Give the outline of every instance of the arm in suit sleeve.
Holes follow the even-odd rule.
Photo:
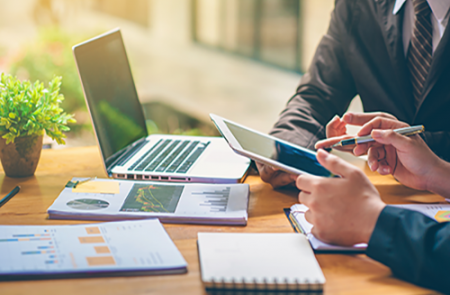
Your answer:
[[[439,223],[420,213],[400,208],[390,206],[386,206],[380,214],[373,232],[366,252],[368,256],[390,267],[394,275],[400,278],[425,287],[435,289],[445,293],[450,293],[450,281],[448,278],[448,268],[450,265],[450,222]]]
[[[450,162],[450,132],[446,131],[437,131],[433,132],[425,131],[422,135],[422,137],[427,144],[433,152],[437,154],[439,157],[448,162]]]
[[[353,1],[345,1],[337,0],[331,19],[327,34],[323,37],[317,49],[310,69],[303,77],[295,95],[290,100],[272,130],[271,134],[288,141],[313,149],[315,142],[325,137],[325,126],[335,114],[342,115],[347,109],[352,99],[357,93],[352,76],[347,66],[345,53],[343,49],[345,45],[345,36],[351,25]]]

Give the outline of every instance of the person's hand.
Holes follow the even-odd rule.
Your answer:
[[[401,183],[412,188],[422,190],[430,190],[434,181],[438,178],[434,172],[445,163],[434,154],[419,135],[414,135],[409,137],[401,135],[392,130],[409,126],[408,124],[394,120],[382,118],[376,118],[364,126],[361,130],[367,134],[371,134],[373,138],[378,144],[372,145],[368,150],[368,165],[372,171],[378,171],[381,175],[391,174]]]
[[[319,141],[315,144],[315,149],[328,148],[342,140],[353,138],[354,136],[347,134],[346,126],[349,125],[362,126],[375,119],[376,118],[384,118],[388,119],[397,120],[396,117],[390,114],[382,112],[358,113],[349,112],[345,114],[340,119],[337,115],[326,125],[326,133],[327,139]],[[367,150],[369,146],[366,144],[361,144],[361,145],[341,147],[334,148],[341,151],[349,152],[356,155],[360,155],[364,154]],[[368,135],[360,130],[357,135],[358,136]]]
[[[293,185],[295,180],[293,179],[292,174],[290,174],[267,165],[257,162],[256,163],[257,167],[261,178],[263,181],[272,185],[272,187],[277,188],[289,185]]]
[[[310,209],[304,214],[307,221],[313,224],[312,233],[314,236],[325,242],[340,245],[350,246],[359,243],[367,243],[375,227],[378,217],[385,205],[380,198],[379,193],[362,171],[341,159],[322,150],[319,150],[317,156],[318,161],[326,168],[335,174],[340,175],[342,178],[326,178],[309,175],[301,175],[297,178],[296,185],[301,191],[299,195],[299,201]]]

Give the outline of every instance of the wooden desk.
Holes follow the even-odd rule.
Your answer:
[[[188,273],[179,275],[78,279],[50,280],[0,283],[0,294],[62,294],[66,295],[78,294],[205,294],[200,275],[196,242],[198,232],[294,232],[282,210],[297,202],[296,191],[275,191],[256,176],[249,176],[246,181],[251,187],[248,225],[244,227],[236,226],[178,225],[164,225],[167,231],[188,263]],[[21,191],[5,205],[0,208],[0,225],[47,225],[89,223],[77,221],[49,220],[46,211],[60,192],[68,180],[75,176],[80,177],[93,176],[106,177],[97,147],[87,147],[58,150],[44,150],[35,176],[21,179],[7,178],[0,169],[0,195],[3,196],[17,185],[21,185]],[[420,288],[392,277],[389,269],[364,255],[337,255],[323,254],[317,256],[327,281],[324,294],[434,294],[434,292],[426,289]],[[391,203],[405,203],[405,197],[427,194],[408,189],[396,183],[393,178],[380,176],[369,171],[363,162],[352,161],[364,169],[380,191],[384,200]]]

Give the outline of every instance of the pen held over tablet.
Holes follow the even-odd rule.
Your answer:
[[[352,145],[356,145],[375,141],[370,135],[366,136],[359,137],[343,140],[331,146],[332,148],[336,147],[340,147]],[[417,134],[422,133],[425,129],[423,125],[416,125],[418,126],[413,126],[396,129],[394,131],[402,135],[407,136],[411,136]]]

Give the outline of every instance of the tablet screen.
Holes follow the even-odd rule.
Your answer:
[[[227,121],[224,121],[230,131],[244,150],[245,150],[269,159],[275,160],[285,165],[290,166],[313,175],[329,177],[333,175],[317,161],[315,153],[309,151],[301,148],[292,146],[246,129]]]

